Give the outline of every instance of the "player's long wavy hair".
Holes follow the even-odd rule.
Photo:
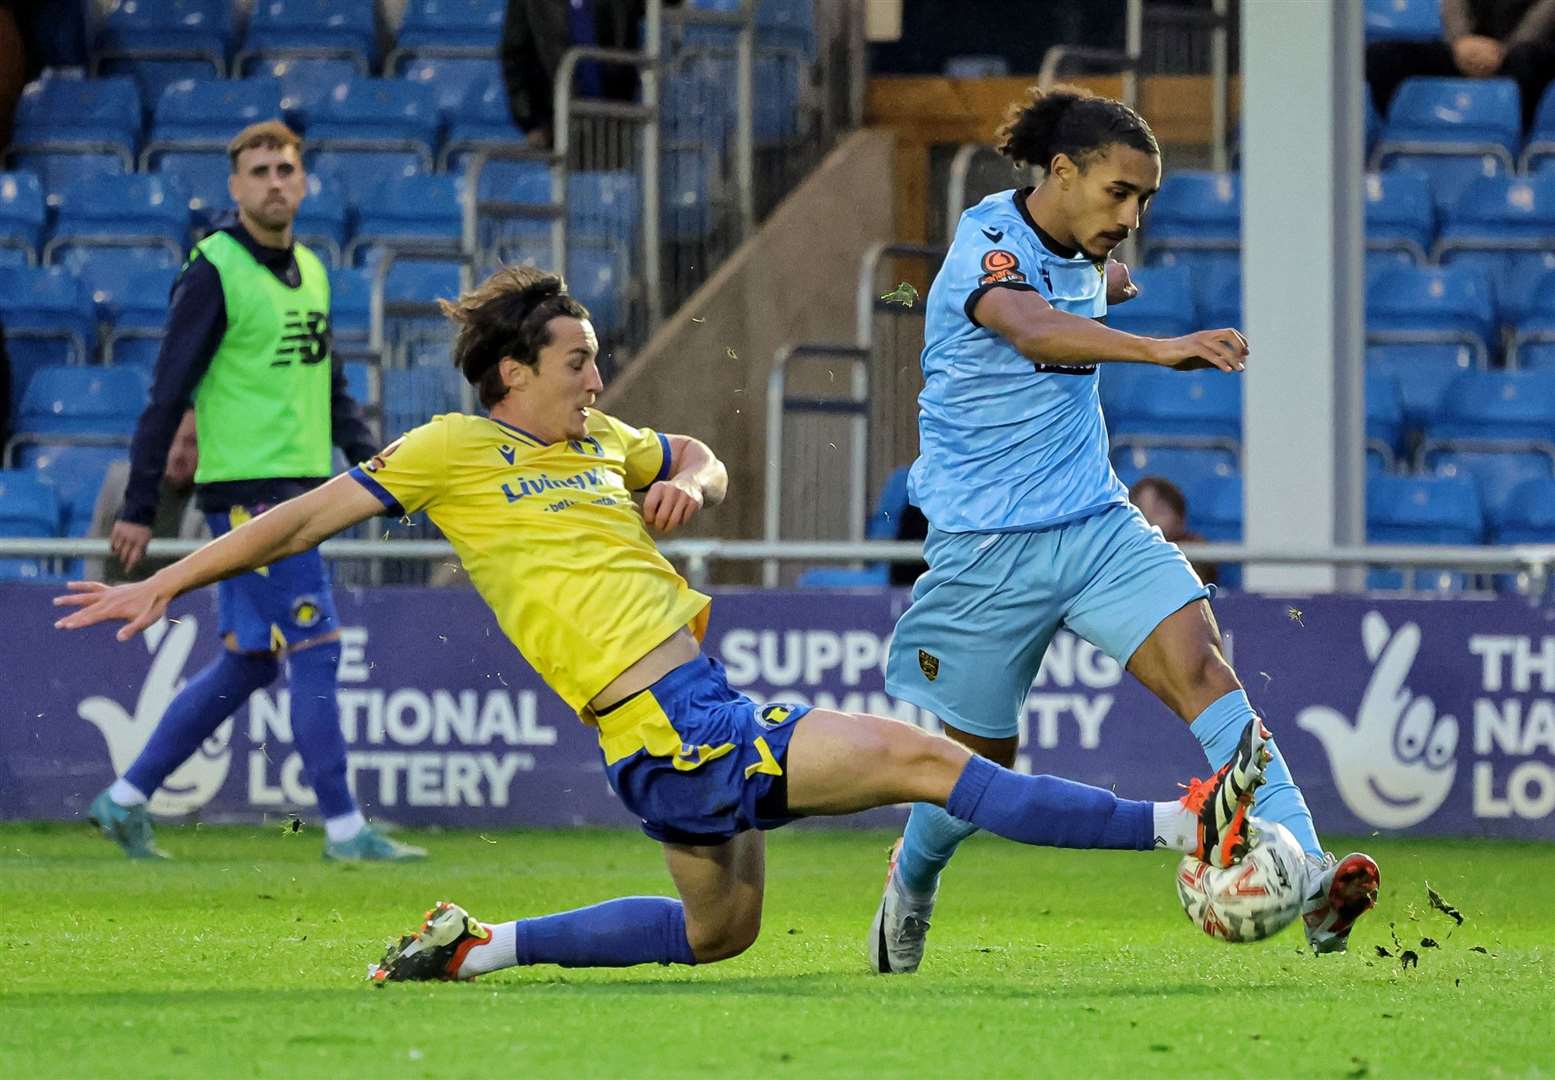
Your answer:
[[[439,300],[440,311],[459,327],[453,350],[453,363],[476,388],[482,405],[489,409],[503,399],[508,392],[500,373],[500,360],[508,358],[537,367],[541,350],[552,341],[547,324],[555,317],[568,316],[582,320],[590,317],[586,308],[568,294],[562,276],[531,267],[503,266],[456,301]]]
[[[1065,154],[1083,170],[1086,157],[1117,143],[1157,156],[1160,152],[1157,141],[1147,122],[1126,104],[1074,86],[1062,85],[1045,90],[1034,86],[1025,102],[1013,104],[997,134],[995,149],[1020,165],[1048,169],[1056,155]]]

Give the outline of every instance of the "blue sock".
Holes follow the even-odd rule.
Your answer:
[[[901,885],[911,892],[925,896],[934,893],[940,874],[962,841],[977,831],[977,827],[953,816],[940,807],[925,803],[913,805],[903,836],[903,842],[896,866],[896,875]]]
[[[968,763],[947,800],[946,810],[956,817],[1001,836],[1029,844],[1064,848],[1150,850],[1154,847],[1154,803],[1120,799],[1106,790],[1047,775],[1028,776],[1003,768],[986,759],[974,756]]]
[[[351,814],[357,807],[348,785],[346,748],[341,730],[336,692],[340,650],[339,641],[331,641],[289,654],[287,662],[290,691],[290,712],[292,732],[311,786],[316,794],[321,814],[327,819]]]
[[[243,654],[223,649],[218,657],[186,683],[171,702],[139,755],[123,778],[148,797],[154,794],[168,776],[197,751],[200,745],[256,691],[272,682],[279,670],[275,659],[267,654]]]
[[[1266,769],[1266,783],[1255,792],[1253,811],[1255,815],[1285,825],[1305,851],[1321,857],[1323,850],[1315,830],[1311,814],[1277,746],[1271,741],[1269,745],[1273,758]],[[1209,706],[1190,724],[1191,731],[1201,744],[1211,767],[1217,770],[1230,760],[1248,720],[1255,715],[1244,690],[1229,692]]]
[[[574,910],[516,922],[515,947],[518,964],[525,965],[548,963],[568,967],[622,967],[648,963],[692,965],[696,962],[686,934],[683,904],[678,900],[661,897],[625,897]]]

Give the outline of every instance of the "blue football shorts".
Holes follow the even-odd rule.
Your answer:
[[[316,548],[217,583],[218,629],[223,638],[232,635],[240,652],[278,651],[338,631],[339,625],[327,567]],[[205,514],[212,536],[220,536],[234,528],[234,517],[239,524],[263,511],[267,507],[237,508],[227,512]]]
[[[1080,520],[1040,530],[991,533],[929,531],[924,550],[929,568],[914,585],[911,604],[895,628],[887,664],[886,693],[928,710],[956,729],[987,738],[1015,737],[1030,689],[1051,639],[1060,627],[1069,628],[1123,665],[1166,618],[1183,607],[1212,595],[1180,551],[1132,505],[1113,505]]]
[[[728,686],[721,663],[703,656],[678,667],[647,688],[596,715],[609,784],[629,810],[640,818],[643,832],[657,841],[693,845],[717,845],[746,830],[777,828],[795,819],[787,810],[786,754],[797,721],[810,710],[808,705],[758,704]]]

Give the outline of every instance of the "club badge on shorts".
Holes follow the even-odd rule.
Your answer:
[[[940,664],[939,658],[921,649],[918,652],[919,666],[927,679],[932,682],[936,680],[939,672]]]

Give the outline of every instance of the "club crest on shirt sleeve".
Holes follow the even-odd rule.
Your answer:
[[[1009,250],[996,248],[985,253],[981,262],[983,273],[978,282],[984,285],[1006,282],[1026,282],[1026,275],[1021,271],[1018,257]]]

